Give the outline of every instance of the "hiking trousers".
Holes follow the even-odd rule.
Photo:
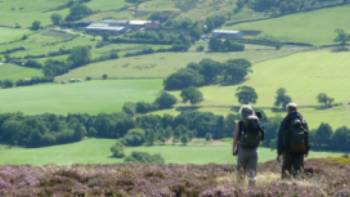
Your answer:
[[[248,176],[249,184],[250,185],[255,185],[256,179],[257,166],[258,162],[258,157],[257,148],[252,149],[248,149],[240,147],[239,146],[238,152],[237,167],[238,173],[237,182],[239,183],[243,183],[244,181],[245,176]]]
[[[283,155],[282,174],[282,179],[288,178],[291,176],[295,177],[303,171],[304,165],[304,154],[296,153],[284,153]]]

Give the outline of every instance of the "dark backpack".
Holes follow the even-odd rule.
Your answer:
[[[240,133],[239,137],[240,145],[244,148],[250,149],[254,149],[258,147],[262,138],[262,130],[259,124],[259,120],[255,117],[249,116],[246,121],[241,121],[239,124],[240,129]]]
[[[304,125],[304,121],[299,118],[295,118],[297,119],[292,120],[289,127],[288,132],[288,138],[287,140],[289,141],[288,146],[288,151],[292,153],[305,153],[306,151],[306,133],[307,131]]]

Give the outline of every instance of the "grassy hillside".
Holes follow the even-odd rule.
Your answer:
[[[350,6],[341,6],[336,8],[324,9],[310,12],[295,14],[267,20],[256,22],[246,23],[227,27],[227,28],[239,30],[255,30],[262,31],[262,34],[258,37],[285,41],[302,42],[318,45],[332,44],[336,34],[334,31],[338,28],[344,29],[350,32],[350,24],[347,19],[350,17]]]
[[[0,64],[0,80],[8,79],[13,80],[28,78],[32,77],[41,76],[43,75],[41,71],[37,69],[28,68],[22,67],[16,65],[10,64]]]
[[[30,31],[21,29],[8,28],[0,27],[0,43],[8,42],[21,39],[23,35],[24,35]]]
[[[85,78],[86,76],[97,77],[99,78],[103,73],[108,73],[111,78],[143,78],[148,77],[159,78],[163,78],[186,66],[189,62],[197,62],[205,58],[210,58],[219,61],[225,61],[229,59],[242,58],[246,58],[254,62],[266,60],[291,54],[299,50],[296,48],[287,48],[277,51],[271,48],[248,46],[247,51],[242,52],[220,53],[194,52],[192,51],[188,52],[166,53],[161,53],[141,56],[125,58],[110,61],[95,63],[76,69],[62,76],[57,77],[57,80],[64,80],[72,78]]]
[[[240,85],[247,85],[252,86],[256,89],[259,98],[256,106],[265,108],[265,112],[269,115],[284,115],[270,112],[275,100],[276,90],[281,87],[285,88],[294,101],[298,103],[301,107],[301,111],[305,114],[306,119],[310,122],[312,128],[316,127],[322,122],[330,123],[335,127],[346,125],[350,127],[350,113],[349,98],[347,93],[350,86],[350,71],[347,62],[350,61],[350,52],[338,53],[332,52],[328,50],[320,50],[301,53],[296,54],[255,64],[253,67],[253,71],[248,80]],[[201,104],[201,111],[209,111],[220,114],[226,114],[230,112],[230,107],[234,105],[239,105],[237,99],[234,95],[238,86],[208,86],[200,89],[204,95],[204,100]],[[335,98],[335,102],[344,104],[335,108],[324,110],[317,109],[319,106],[316,96],[321,92],[325,92],[330,96]],[[168,113],[173,114],[179,113],[173,110],[167,111],[156,112],[160,114]],[[174,95],[180,95],[176,91]]]
[[[56,8],[67,3],[70,0],[34,0],[30,1],[16,0],[5,0],[0,2],[0,25],[10,26],[14,27],[17,24],[23,27],[29,27],[33,21],[38,20],[44,25],[51,23],[50,18],[52,11]],[[61,13],[65,13],[68,11],[55,11]]]
[[[59,164],[88,163],[118,163],[123,161],[111,157],[110,147],[114,145],[115,140],[101,139],[88,139],[81,142],[64,145],[55,146],[44,148],[29,149],[21,148],[9,148],[4,146],[0,146],[0,154],[1,152],[0,164],[31,164],[35,165],[54,164]],[[188,164],[224,163],[229,164],[235,162],[235,158],[231,155],[231,147],[230,142],[219,142],[216,144],[207,144],[203,143],[187,145],[188,146],[176,145],[167,145],[146,147],[126,148],[126,154],[129,154],[133,151],[144,151],[153,154],[161,154],[167,163]],[[276,152],[266,148],[259,148],[260,157],[258,161],[262,162],[275,159],[276,155]],[[311,158],[319,157],[336,156],[337,154],[318,152],[309,153]]]
[[[74,84],[53,84],[41,85],[8,89],[0,89],[0,103],[7,103],[0,108],[0,113],[11,112],[18,112],[18,111],[29,114],[47,113],[45,112],[62,114],[73,113],[90,113],[94,114],[103,112],[108,113],[116,112],[120,111],[123,104],[128,101],[153,101],[161,89],[162,81],[160,80],[109,80],[107,81],[92,81]]]

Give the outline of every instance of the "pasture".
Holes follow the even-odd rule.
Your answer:
[[[21,67],[16,65],[10,64],[0,64],[0,80],[4,80],[6,79],[13,80],[24,79],[34,77],[41,76],[43,75],[41,71],[41,70],[31,68]]]
[[[0,107],[0,113],[13,112],[22,112],[26,114],[55,113],[59,114],[78,113],[89,113],[93,114],[102,113],[108,113],[119,112],[125,102],[142,101],[153,101],[162,88],[162,80],[97,80],[71,84],[48,84],[25,87],[21,87],[9,89],[0,89],[0,103],[5,103],[7,104]]]
[[[61,165],[80,164],[105,164],[118,163],[122,162],[122,159],[111,158],[110,147],[114,145],[115,140],[109,139],[87,139],[80,142],[70,144],[41,148],[32,149],[12,147],[0,146],[0,165],[15,164],[15,165],[26,164],[36,165],[55,164]],[[227,141],[228,142],[204,143],[206,142],[190,144],[186,146],[180,145],[158,145],[147,147],[130,147],[126,148],[125,152],[127,155],[134,151],[141,151],[153,154],[161,154],[167,163],[184,164],[205,164],[210,163],[227,164],[234,163],[235,159],[231,153],[231,142]],[[258,161],[262,162],[272,160],[276,158],[276,151],[266,148],[259,148],[260,157]],[[331,156],[336,156],[340,154],[322,152],[311,152],[309,158],[321,158]]]
[[[14,27],[14,26],[18,25],[22,27],[27,27],[31,26],[32,22],[36,20],[40,21],[43,25],[47,25],[51,23],[50,18],[51,15],[56,8],[65,4],[70,0],[33,0],[29,1],[17,0],[5,0],[0,2],[0,25],[6,26],[10,26]],[[59,10],[54,13],[66,14],[68,10]]]
[[[229,114],[232,106],[239,106],[237,99],[234,95],[237,88],[241,85],[249,85],[256,89],[258,96],[258,100],[256,106],[262,108],[269,116],[284,115],[279,113],[272,112],[271,109],[275,100],[276,90],[281,87],[286,89],[289,96],[300,105],[301,111],[305,116],[312,128],[318,127],[321,122],[326,122],[335,127],[339,127],[345,125],[350,127],[350,110],[348,92],[350,88],[350,71],[347,62],[350,61],[350,52],[333,52],[329,50],[319,50],[294,54],[292,55],[258,63],[253,65],[253,72],[243,84],[231,86],[219,86],[221,85],[208,86],[200,88],[204,96],[204,100],[200,105],[200,111],[209,111],[218,114]],[[320,106],[317,100],[317,95],[322,92],[326,93],[331,97],[335,98],[335,102],[341,105],[334,108],[322,110],[318,109]],[[180,112],[173,110],[167,110],[154,113],[161,114],[169,113],[174,115]],[[180,92],[172,92],[178,97]]]
[[[100,77],[103,72],[108,73],[111,78],[164,78],[180,69],[185,67],[188,63],[197,62],[205,58],[210,58],[222,62],[229,59],[246,58],[253,62],[257,62],[288,55],[301,50],[300,48],[287,48],[276,51],[275,49],[263,47],[261,48],[257,48],[253,46],[248,46],[247,51],[241,52],[218,53],[200,52],[188,51],[190,52],[164,53],[159,53],[134,57],[121,58],[121,59],[95,63],[73,70],[66,74],[58,77],[55,79],[58,81],[66,80],[72,78],[84,78],[88,76],[95,78]]]
[[[6,28],[0,27],[0,43],[4,43],[18,40],[22,38],[22,36],[30,32],[27,30],[18,29],[10,28]]]
[[[286,41],[310,43],[316,45],[322,45],[333,44],[336,36],[335,30],[339,28],[350,32],[350,25],[347,20],[350,15],[350,5],[342,6],[326,9],[317,10],[311,12],[299,13],[261,21],[245,23],[226,27],[227,28],[237,30],[255,30],[263,32],[258,36],[259,38],[272,39],[282,41]]]

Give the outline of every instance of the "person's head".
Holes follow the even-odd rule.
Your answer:
[[[287,105],[287,109],[288,113],[295,112],[297,112],[297,104],[295,103],[290,103]]]
[[[240,108],[239,113],[240,115],[242,120],[246,120],[249,116],[254,115],[255,115],[254,111],[252,107],[253,106],[248,105],[244,105]]]

